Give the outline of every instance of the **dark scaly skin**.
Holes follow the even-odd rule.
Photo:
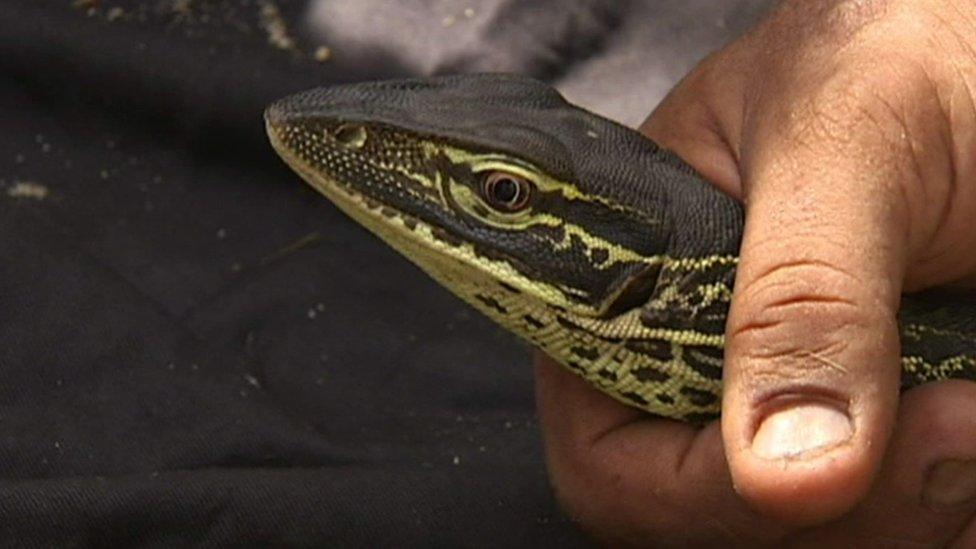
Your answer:
[[[744,220],[742,206],[704,181],[681,160],[638,133],[567,103],[553,88],[532,79],[506,75],[472,75],[431,79],[367,83],[308,91],[277,102],[266,111],[267,131],[278,153],[311,184],[458,295],[618,400],[660,415],[698,423],[716,417],[720,404],[723,334]],[[976,312],[972,298],[931,293],[905,297],[901,314],[904,388],[938,379],[976,377]],[[485,179],[490,173],[514,173],[532,183],[528,210],[515,215],[495,210],[485,198]]]

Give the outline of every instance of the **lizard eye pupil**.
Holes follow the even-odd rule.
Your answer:
[[[531,190],[531,185],[525,178],[502,172],[493,172],[484,179],[484,198],[490,206],[505,212],[514,212],[523,209],[527,206]]]
[[[517,200],[519,193],[519,188],[517,183],[510,179],[500,179],[495,185],[493,191],[493,196],[498,202],[505,203],[511,203]]]

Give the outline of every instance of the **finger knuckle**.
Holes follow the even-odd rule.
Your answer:
[[[976,443],[967,442],[976,439],[976,417],[972,412],[976,402],[976,389],[971,383],[957,380],[943,382],[924,388],[928,393],[928,398],[912,398],[904,413],[926,420],[910,433],[917,443],[925,447],[936,448],[945,445],[946,441],[965,440],[967,449],[976,448]],[[938,398],[932,398],[937,394]]]
[[[853,297],[860,295],[861,284],[853,275],[826,262],[807,260],[776,264],[741,289],[728,328],[730,355],[749,364],[750,377],[758,384],[792,382],[804,379],[845,376],[851,369],[849,359],[851,346],[874,321],[875,314],[863,300]]]

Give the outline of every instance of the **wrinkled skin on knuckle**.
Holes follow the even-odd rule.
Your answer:
[[[727,330],[730,355],[748,365],[747,390],[772,394],[798,381],[808,384],[833,386],[850,381],[858,372],[857,360],[878,348],[879,342],[865,340],[864,334],[880,322],[893,323],[893,318],[885,318],[881,308],[867,300],[863,283],[849,274],[826,263],[814,261],[796,261],[775,266],[742,286],[738,307],[730,318]]]
[[[824,396],[835,396],[826,387],[838,385],[840,380],[847,378],[853,369],[849,359],[849,346],[843,330],[816,334],[814,341],[787,345],[775,345],[757,352],[746,353],[738,358],[750,364],[750,374],[745,383],[740,385],[748,393],[755,396],[750,400],[760,403],[781,394],[795,390],[797,384],[804,386],[807,393],[824,393]],[[778,326],[786,333],[796,333],[795,326],[785,324]],[[817,386],[822,389],[811,390]]]
[[[737,291],[743,306],[738,307],[730,320],[728,332],[734,339],[764,326],[774,326],[792,318],[806,318],[811,314],[835,316],[840,319],[852,319],[860,315],[860,309],[866,305],[862,288],[866,285],[853,274],[826,261],[809,257],[790,260],[781,255],[764,269],[755,269],[756,273],[748,280],[737,282]]]

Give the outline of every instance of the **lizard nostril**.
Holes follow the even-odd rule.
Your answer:
[[[367,138],[367,132],[364,126],[351,124],[345,124],[338,127],[334,132],[334,138],[342,145],[349,148],[357,149],[361,148],[365,145]]]

